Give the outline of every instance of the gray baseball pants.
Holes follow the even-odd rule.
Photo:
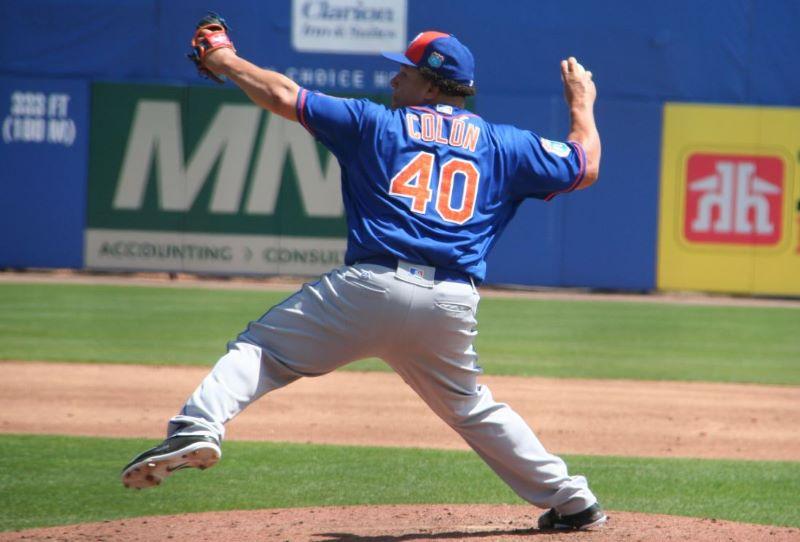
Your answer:
[[[248,325],[191,396],[179,415],[170,420],[169,434],[207,434],[222,439],[225,424],[261,396],[305,376],[320,376],[355,360],[376,356],[386,361],[441,419],[454,429],[521,498],[541,508],[555,507],[562,514],[574,514],[597,502],[583,476],[569,476],[564,461],[548,453],[525,421],[506,404],[495,402],[489,389],[476,381],[481,371],[473,345],[479,296],[473,284],[442,280],[423,285],[404,280],[401,271],[364,263],[336,269],[303,288]]]

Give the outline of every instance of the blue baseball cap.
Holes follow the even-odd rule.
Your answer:
[[[398,63],[418,68],[426,67],[446,79],[452,80],[470,87],[474,86],[474,58],[470,50],[453,35],[435,31],[426,31],[419,34],[412,40],[404,54],[385,52],[381,53],[384,57]]]

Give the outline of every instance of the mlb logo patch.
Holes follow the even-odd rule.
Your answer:
[[[434,279],[436,271],[434,267],[411,263],[403,260],[399,260],[397,270],[395,275],[397,279],[428,288],[434,287]]]
[[[769,245],[778,244],[782,237],[784,182],[785,170],[783,160],[777,156],[756,156],[732,154],[694,153],[687,159],[685,175],[685,209],[683,227],[683,236],[688,242],[702,244]]]

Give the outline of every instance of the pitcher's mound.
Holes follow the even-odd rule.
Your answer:
[[[610,521],[603,528],[592,531],[558,533],[538,531],[535,526],[539,511],[529,506],[491,505],[394,505],[390,506],[354,506],[218,512],[137,518],[6,533],[0,533],[0,540],[27,540],[162,541],[213,541],[244,542],[259,541],[368,542],[455,541],[498,542],[530,540],[534,542],[561,541],[735,541],[750,542],[755,540],[772,542],[800,540],[800,530],[717,520],[623,512],[609,512]]]

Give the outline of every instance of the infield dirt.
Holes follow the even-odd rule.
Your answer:
[[[717,458],[800,461],[800,387],[731,384],[551,379],[484,376],[481,382],[489,386],[498,401],[507,402],[527,420],[548,449],[556,453],[637,456]],[[5,404],[0,413],[0,433],[62,434],[91,436],[163,438],[167,420],[174,415],[209,369],[198,367],[151,366],[18,362],[1,362],[0,394]],[[459,449],[468,449],[465,443],[429,410],[395,373],[336,372],[319,378],[302,380],[265,396],[228,425],[228,439]]]

